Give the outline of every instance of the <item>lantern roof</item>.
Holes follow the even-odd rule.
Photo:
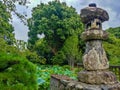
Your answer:
[[[96,18],[101,20],[101,22],[108,21],[109,20],[109,16],[107,12],[107,11],[104,10],[100,8],[99,9],[95,3],[91,3],[90,5],[89,3],[89,6],[85,8],[84,7],[81,11],[81,14],[80,15],[83,23],[86,23],[90,21],[90,20],[94,20]]]

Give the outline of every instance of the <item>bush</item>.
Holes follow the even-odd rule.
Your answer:
[[[54,57],[53,55],[52,62],[54,65],[63,65],[65,61],[65,57],[66,58],[63,52],[62,51],[58,51],[58,52]]]
[[[0,66],[0,90],[37,90],[37,83],[36,70],[36,66],[34,65],[25,58],[23,58],[14,54],[6,53],[0,53],[0,63],[1,61]]]
[[[26,53],[25,57],[31,62],[35,64],[44,64],[42,65],[46,64],[46,59],[44,57],[38,56],[39,55],[35,52],[30,52],[29,50],[24,53]]]

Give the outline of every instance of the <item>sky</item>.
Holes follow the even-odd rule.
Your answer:
[[[104,9],[108,12],[109,16],[110,19],[102,24],[103,25],[103,29],[107,29],[111,27],[116,27],[120,26],[120,7],[119,0],[59,0],[62,2],[66,2],[68,6],[73,6],[80,15],[80,10],[83,8],[87,7],[90,3],[95,3],[98,5],[96,6]],[[27,34],[29,30],[27,26],[26,26],[19,20],[17,16],[13,15],[12,14],[13,19],[13,23],[12,23],[14,27],[15,31],[14,31],[16,39],[21,40],[27,41],[28,40],[28,36]],[[30,4],[28,4],[28,8],[27,9],[23,6],[17,5],[17,11],[21,13],[22,14],[27,14],[29,18],[30,16],[31,18],[31,12],[32,8],[38,6],[36,5],[40,3],[40,2],[44,3],[48,3],[49,1],[53,1],[51,0],[28,0],[32,3]]]

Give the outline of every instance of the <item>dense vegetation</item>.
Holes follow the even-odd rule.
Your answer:
[[[37,90],[36,73],[36,69],[35,65],[34,65],[24,58],[21,57],[21,56],[13,54],[0,53],[0,62],[3,62],[1,63],[0,64],[0,89],[3,90],[22,90],[20,89],[25,90]]]
[[[76,79],[77,77],[77,69],[78,71],[77,67],[76,69],[73,70],[75,71],[71,71],[69,66],[62,66],[64,67],[60,66],[56,66],[44,65],[40,66],[42,65],[38,66],[37,70],[38,80],[39,90],[48,90],[49,89],[50,81],[50,76],[53,74],[66,75],[73,79]]]
[[[8,0],[9,1],[11,2],[7,3],[7,0],[3,0],[5,2],[0,1],[0,12],[1,10],[0,17],[0,90],[44,90],[49,88],[50,81],[50,75],[53,74],[60,74],[70,76],[70,77],[75,79],[76,77],[76,69],[72,71],[69,71],[72,69],[68,66],[63,66],[68,64],[73,68],[75,63],[80,62],[82,62],[82,55],[84,54],[85,44],[80,38],[81,33],[84,29],[80,19],[79,14],[74,10],[76,9],[70,6],[67,6],[65,2],[62,2],[62,3],[58,0],[52,1],[47,4],[42,3],[33,9],[32,14],[32,18],[28,19],[28,24],[29,30],[28,37],[29,35],[28,46],[26,47],[27,44],[23,41],[16,40],[14,36],[14,29],[10,23],[11,18],[11,14],[10,11],[15,11],[14,6],[16,1],[18,1],[20,4],[25,5],[25,0],[20,0],[21,2],[17,0]],[[103,45],[106,51],[110,64],[119,65],[120,65],[120,27],[116,27],[118,28],[110,28],[106,30],[109,34],[109,38],[105,41],[104,40]],[[42,39],[39,35],[43,35]],[[55,65],[62,65],[60,66],[53,66]],[[20,14],[15,13],[18,15]]]
[[[12,26],[9,22],[10,22],[11,14],[8,12],[7,7],[7,6],[0,1],[0,12],[1,10],[0,17],[0,90],[37,90],[37,87],[36,66],[27,60],[24,55],[25,52],[21,51],[20,50],[20,49],[13,45],[17,45],[14,36],[13,32],[14,30]]]
[[[42,3],[33,9],[32,18],[31,17],[28,21],[28,25],[30,30],[28,34],[29,36],[29,42],[28,40],[29,46],[27,47],[29,47],[31,51],[35,51],[38,56],[39,59],[37,60],[40,60],[41,64],[54,64],[61,65],[68,64],[72,67],[74,63],[81,62],[84,51],[85,46],[83,41],[80,39],[80,35],[81,33],[84,29],[78,14],[76,13],[74,8],[73,7],[69,7],[65,4],[67,3],[60,3],[59,0],[57,0],[55,1],[49,2],[48,4],[44,4]],[[119,58],[120,58],[118,49],[119,49],[119,39],[120,32],[119,34],[120,28],[111,28],[107,30],[106,30],[109,34],[109,39],[105,41],[104,42],[104,47],[107,53],[107,55],[110,61],[110,64],[119,64]],[[43,38],[39,38],[39,35],[44,35],[44,37]]]
[[[1,13],[0,14],[0,38],[4,38],[7,42],[8,44],[12,44],[12,43],[14,39],[14,34],[12,33],[14,30],[11,24],[9,24],[9,20],[11,17],[10,13],[7,11],[7,9],[6,5],[4,5],[0,0],[0,12],[3,12]]]
[[[116,27],[118,28],[110,28],[106,30],[109,34],[109,36],[108,40],[104,42],[104,47],[107,53],[108,58],[110,62],[110,64],[115,65],[120,65],[120,50],[119,52],[120,46],[120,36],[119,38],[120,34],[119,30],[120,32],[120,27]]]
[[[81,43],[78,43],[80,33],[81,33],[83,29],[83,25],[82,24],[79,16],[73,7],[71,7],[67,6],[65,2],[61,3],[59,0],[55,0],[55,1],[50,2],[47,4],[42,3],[33,9],[32,14],[32,19],[31,17],[28,21],[28,25],[30,30],[28,34],[29,38],[28,42],[29,44],[28,48],[29,47],[31,51],[36,51],[40,58],[45,60],[46,62],[46,64],[57,64],[61,65],[70,63],[68,64],[72,66],[73,66],[75,60],[81,59],[77,56],[80,54],[81,56],[82,49],[80,49],[80,47]],[[44,38],[39,38],[39,34],[40,35],[44,34]],[[71,47],[73,48],[75,49],[71,49]],[[71,42],[73,43],[70,43]]]

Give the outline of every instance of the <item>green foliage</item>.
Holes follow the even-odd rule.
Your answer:
[[[1,2],[3,1],[0,1],[0,12],[1,10],[0,16],[1,16],[0,20],[3,21],[9,21],[9,20],[11,17],[10,13],[7,11],[7,6],[6,5]],[[3,25],[3,26],[7,26],[8,24],[8,23],[4,24]],[[2,24],[2,23],[1,22],[1,24]],[[9,27],[10,26],[8,26],[8,27]],[[2,28],[2,27],[1,26],[1,28]]]
[[[46,59],[39,56],[38,55],[36,52],[32,52],[28,50],[27,50],[23,53],[26,53],[25,56],[29,61],[35,64],[46,64]]]
[[[49,4],[44,4],[42,3],[33,9],[32,14],[32,19],[31,17],[28,21],[28,25],[30,30],[28,34],[29,38],[28,42],[29,44],[29,49],[37,51],[37,54],[42,57],[45,58],[47,63],[49,64],[62,64],[64,62],[64,58],[66,57],[63,52],[62,49],[66,40],[70,37],[74,35],[75,33],[77,37],[81,32],[83,27],[79,16],[75,10],[71,5],[71,7],[67,6],[65,2],[62,2],[62,4],[59,0],[55,0],[48,3]],[[37,36],[44,34],[44,39],[39,40],[41,39]],[[60,60],[60,63],[57,61],[56,61],[57,59]],[[63,58],[60,58],[61,57]],[[52,62],[54,63],[51,63]]]
[[[11,16],[7,9],[7,6],[6,5],[1,2],[3,1],[0,1],[0,13],[1,11],[0,16],[0,38],[4,38],[7,42],[8,44],[12,44],[14,39],[14,34],[12,32],[14,31],[12,25],[9,23],[10,21]]]
[[[17,54],[4,53],[0,53],[0,63],[1,61],[0,66],[0,89],[3,90],[22,90],[20,89],[25,90],[37,90],[36,73],[36,69],[35,65],[34,65],[24,58],[21,57],[16,55]]]
[[[47,61],[45,62],[51,64],[51,62],[49,61],[49,57],[50,59],[52,55],[51,49],[47,43],[44,39],[40,39],[37,41],[36,42],[34,46],[34,49],[37,53],[38,56],[43,59]]]
[[[37,90],[37,83],[36,70],[36,66],[31,63],[26,59],[21,51],[17,47],[13,46],[15,40],[13,32],[14,30],[11,24],[9,23],[10,21],[11,16],[9,11],[7,7],[8,7],[7,5],[3,4],[4,3],[0,1],[0,32],[0,90],[31,90]]]
[[[43,66],[38,66],[37,71],[38,78],[39,90],[48,90],[50,86],[50,78],[52,74],[65,75],[71,77],[72,79],[76,79],[77,75],[75,71],[70,71],[69,66],[62,67],[60,66],[51,66],[45,65],[47,66],[41,65]]]
[[[81,28],[82,25],[81,24],[79,16],[75,10],[74,8],[66,6],[66,4],[64,3],[60,3],[60,1],[52,1],[47,4],[43,4],[39,5],[33,9],[33,12],[31,20],[29,20],[28,20],[30,32],[28,33],[29,37],[29,43],[33,44],[33,46],[38,39],[37,35],[39,34],[43,34],[45,35],[45,39],[52,49],[53,46],[57,51],[61,46],[63,42],[64,42],[67,37],[73,35],[74,32],[77,31],[79,32]],[[31,24],[30,22],[31,21]]]
[[[2,38],[0,38],[0,48],[1,46],[0,51],[0,90],[22,90],[20,89],[25,90],[37,90],[37,81],[36,70],[36,66],[31,63],[24,57],[23,52],[20,52],[19,49],[11,45],[8,45],[6,41]]]
[[[22,90],[20,89],[25,90],[37,90],[37,81],[36,70],[36,66],[29,62],[25,57],[23,52],[19,52],[21,51],[17,48],[11,45],[7,45],[9,44],[2,38],[0,38],[0,48],[1,46],[0,51],[0,90]]]
[[[0,66],[0,90],[22,90],[20,89],[25,90],[37,90],[37,83],[36,79],[37,81],[36,70],[36,66],[31,63],[24,57],[23,52],[20,52],[19,49],[11,45],[8,45],[6,41],[2,38],[0,38],[0,63],[1,61]]]
[[[78,60],[80,60],[79,56],[80,57],[82,57],[82,53],[80,53],[79,47],[79,43],[78,36],[76,34],[70,37],[66,40],[62,49],[66,57],[66,59],[71,67],[74,67],[74,63]]]
[[[57,52],[58,53],[54,56],[53,56],[52,60],[53,64],[57,64],[61,65],[68,64],[72,67],[74,67],[74,63],[79,62],[80,62],[80,61],[82,57],[81,49],[82,50],[81,48],[79,51],[79,42],[78,37],[75,33],[75,35],[68,37],[64,43],[64,44],[61,50]]]
[[[70,37],[65,41],[63,48],[63,52],[64,51],[68,59],[72,58],[71,57],[75,58],[76,55],[77,57],[78,51],[78,36],[76,35],[74,35]]]
[[[24,15],[18,12],[18,10],[16,10],[16,8],[19,4],[19,6],[23,6],[27,8],[29,6],[25,5],[31,2],[28,0],[0,0],[1,3],[5,5],[7,10],[9,13],[9,14],[13,14],[17,16],[25,25],[26,23],[26,16],[28,15],[24,14]]]
[[[66,57],[63,51],[58,51],[56,55],[52,57],[52,63],[55,65],[61,65],[65,64],[66,59],[65,61]]]
[[[119,32],[120,28],[119,27],[117,28],[111,28],[105,31],[109,32],[109,36],[108,40],[104,42],[104,47],[107,53],[108,58],[110,62],[110,64],[115,65],[120,65],[120,50],[119,52],[120,46],[120,37],[119,39],[120,33]]]
[[[25,58],[23,51],[24,51],[23,48],[21,49],[16,46],[13,46],[16,44],[13,32],[14,30],[11,24],[10,25],[11,16],[11,12],[9,10],[11,9],[10,6],[7,6],[10,4],[11,0],[4,0],[0,1],[0,33],[0,90],[36,90],[38,89],[37,84],[36,67],[35,65],[34,65]]]
[[[115,36],[115,37],[120,39],[120,27],[115,27],[117,28],[111,28],[107,29],[107,31]]]
[[[22,52],[25,52],[23,51],[27,50],[27,42],[26,42],[23,40],[15,40],[14,42],[14,46]]]

